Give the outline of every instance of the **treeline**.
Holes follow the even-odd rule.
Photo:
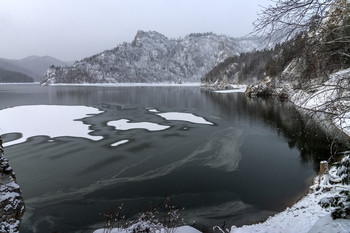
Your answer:
[[[201,79],[202,82],[212,84],[216,82],[224,81],[230,83],[248,83],[257,82],[267,76],[281,80],[294,79],[299,85],[308,81],[318,79],[323,82],[333,72],[350,67],[350,17],[343,21],[341,26],[330,24],[322,29],[315,32],[303,32],[297,35],[292,39],[286,42],[277,44],[271,49],[266,49],[262,51],[255,51],[247,53],[242,53],[239,55],[228,58],[216,66]],[[283,73],[288,68],[293,75],[288,75]],[[292,64],[293,67],[287,68]]]
[[[266,49],[262,51],[257,51],[245,53],[242,53],[239,55],[227,58],[216,66],[203,77],[200,81],[207,83],[213,83],[217,81],[221,81],[225,78],[227,82],[232,83],[247,83],[254,82],[263,78],[266,74],[266,67],[267,61],[277,54],[280,50],[280,47],[276,47],[275,49]]]
[[[33,78],[30,77],[24,74],[17,72],[13,71],[5,70],[1,68],[0,69],[0,82],[3,83],[27,83],[34,82]]]
[[[310,32],[303,32],[294,37],[293,39],[282,44],[283,45],[277,44],[275,48],[280,51],[277,56],[270,57],[267,61],[266,68],[266,75],[273,77],[279,76],[293,60],[298,68],[298,76],[301,81],[307,81],[313,79],[325,79],[333,72],[350,67],[350,40],[345,38],[350,38],[350,17],[344,21],[342,26],[336,26],[331,24],[323,28],[319,35],[310,36]]]

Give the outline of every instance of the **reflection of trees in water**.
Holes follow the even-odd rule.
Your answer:
[[[265,125],[277,131],[278,135],[284,136],[287,141],[290,148],[296,148],[300,151],[300,155],[303,162],[312,162],[315,171],[319,171],[319,162],[322,160],[327,160],[330,156],[330,147],[335,134],[334,130],[326,129],[316,122],[307,114],[297,110],[290,102],[283,102],[277,99],[267,98],[269,99],[259,98],[249,98],[241,94],[220,94],[207,91],[203,91],[206,97],[220,106],[220,112],[225,118],[234,117],[242,117],[249,121],[259,121],[264,122]],[[340,151],[343,146],[344,140],[338,138],[337,145]]]

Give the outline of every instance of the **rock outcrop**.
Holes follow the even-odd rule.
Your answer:
[[[273,96],[278,97],[281,99],[287,99],[289,98],[292,91],[289,86],[290,85],[285,85],[277,86],[270,77],[265,77],[261,82],[253,84],[247,86],[245,93],[246,96],[253,97],[257,96],[258,97],[266,97]]]
[[[170,39],[159,33],[152,31],[150,32],[138,31],[132,43],[124,43],[113,49],[108,50],[77,62],[68,67],[50,67],[42,80],[42,84],[67,83],[152,83],[169,82],[173,83],[194,82],[199,82],[201,77],[217,64],[223,61],[228,57],[259,47],[258,41],[251,38],[241,38],[239,39],[211,33],[203,33],[191,34],[182,39]]]
[[[0,233],[11,232],[19,232],[20,222],[25,210],[25,205],[21,194],[22,194],[19,186],[16,182],[15,174],[13,170],[10,166],[8,160],[4,156],[1,137],[0,138]]]

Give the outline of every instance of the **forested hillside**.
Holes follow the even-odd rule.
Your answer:
[[[246,84],[254,83],[266,77],[271,78],[273,85],[282,85],[287,82],[294,88],[306,87],[305,84],[310,85],[320,84],[326,81],[332,73],[350,67],[350,7],[348,1],[328,1],[333,3],[328,9],[327,13],[323,19],[316,22],[310,23],[308,29],[299,31],[291,36],[290,34],[291,39],[284,42],[277,43],[273,49],[243,53],[238,56],[228,58],[223,62],[219,64],[206,74],[201,80],[203,84],[212,85],[220,83],[233,84],[237,84],[241,83]]]
[[[1,68],[0,69],[0,82],[3,83],[25,83],[34,82],[33,78],[30,77],[24,74],[18,72],[5,70]]]

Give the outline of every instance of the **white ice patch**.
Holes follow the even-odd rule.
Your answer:
[[[42,135],[48,136],[52,138],[64,136],[73,137],[81,137],[97,141],[104,138],[101,136],[93,136],[89,134],[92,130],[89,130],[89,126],[78,120],[83,118],[88,117],[92,114],[99,114],[103,112],[96,108],[83,106],[68,106],[46,105],[32,105],[28,106],[19,106],[0,110],[0,134],[17,133],[21,133],[23,137],[9,142],[5,142],[3,146],[9,146],[25,142],[30,137]]]
[[[148,109],[148,111],[153,113],[157,113],[160,112],[156,109]]]
[[[225,90],[218,90],[212,92],[219,93],[244,93],[246,91],[246,87],[244,88],[231,89]]]
[[[118,146],[129,142],[129,140],[121,140],[117,142],[116,142],[110,145],[113,147],[117,147]]]
[[[122,119],[115,121],[111,121],[106,124],[109,126],[113,126],[117,129],[115,130],[121,130],[140,129],[145,129],[149,131],[161,131],[169,128],[170,126],[161,125],[156,123],[149,122],[145,122],[129,123],[129,120],[127,119]]]
[[[156,114],[168,120],[185,121],[198,124],[205,124],[212,125],[214,124],[208,121],[207,121],[202,117],[195,116],[194,114],[190,113],[172,112],[168,112],[166,113],[162,113]]]

